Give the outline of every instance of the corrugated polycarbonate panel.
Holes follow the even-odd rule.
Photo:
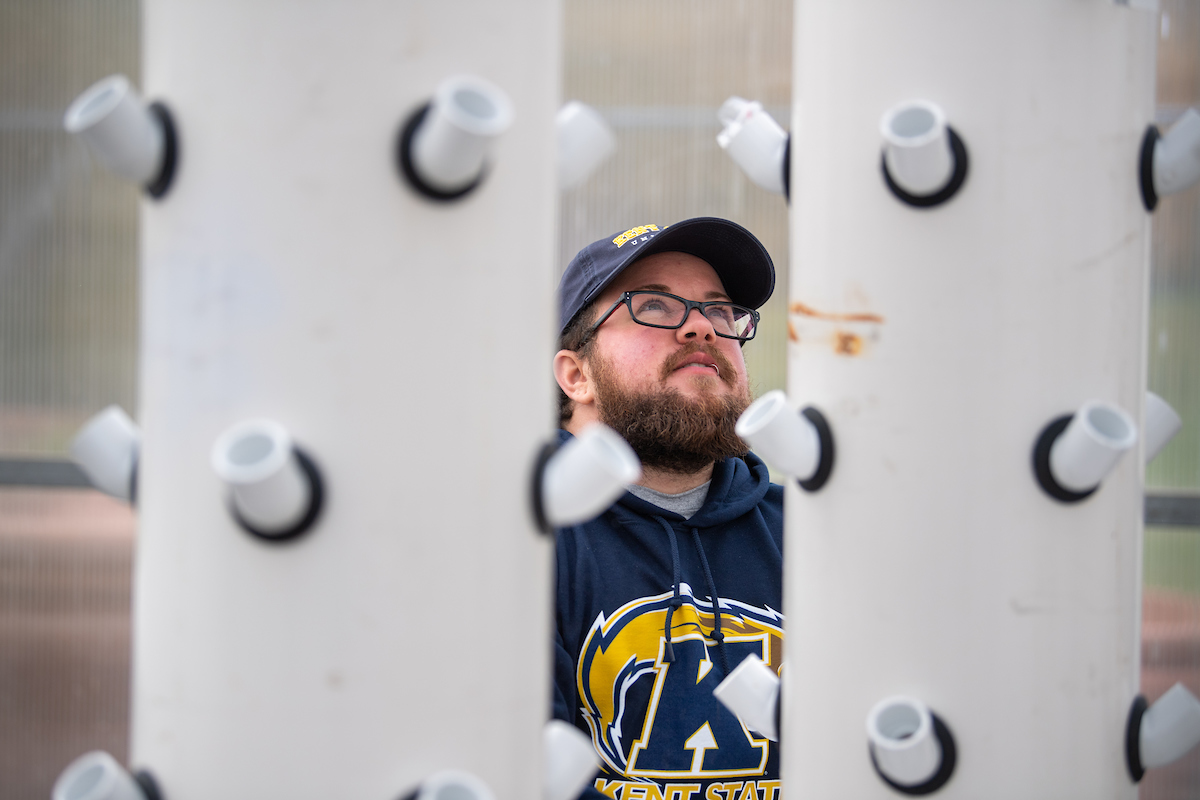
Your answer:
[[[1161,199],[1153,218],[1152,262],[1148,341],[1148,385],[1181,413],[1183,429],[1146,470],[1147,490],[1200,495],[1200,186],[1181,193]],[[1200,697],[1200,527],[1148,526],[1145,531],[1141,690],[1152,702],[1179,680]],[[1188,106],[1200,108],[1200,0],[1160,0],[1157,125],[1165,131]],[[1200,748],[1174,763],[1148,772],[1140,787],[1141,800],[1182,800],[1200,795]]]
[[[564,7],[564,69],[563,100],[579,100],[597,108],[613,128],[618,141],[617,153],[584,184],[561,195],[558,259],[562,268],[581,247],[603,236],[645,223],[667,224],[698,215],[730,218],[757,234],[771,254],[777,269],[776,293],[763,310],[760,332],[744,351],[755,394],[784,387],[788,254],[787,207],[784,199],[752,184],[716,144],[718,107],[732,94],[760,101],[784,128],[790,128],[792,7],[787,0],[726,1],[720,0],[566,0]]]
[[[138,4],[132,0],[69,2],[62,0],[14,0],[0,4],[0,456],[59,457],[79,423],[111,402],[136,412],[136,224],[138,192],[96,167],[82,145],[62,130],[62,115],[73,98],[99,78],[119,71],[138,81]]]

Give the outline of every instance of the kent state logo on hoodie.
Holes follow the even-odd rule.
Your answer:
[[[711,783],[724,778],[762,776],[766,771],[772,742],[749,730],[711,695],[723,677],[718,644],[710,637],[715,621],[711,602],[694,597],[690,586],[681,583],[682,605],[672,613],[671,624],[674,662],[667,662],[664,627],[673,592],[632,600],[607,619],[601,614],[594,622],[580,650],[577,678],[581,709],[604,767],[595,787],[616,800],[639,798],[673,800],[773,800],[779,781],[743,782]],[[721,625],[730,670],[752,653],[778,671],[783,651],[783,617],[778,611],[721,599]],[[654,784],[671,781],[667,792]],[[621,776],[627,780],[604,780]]]

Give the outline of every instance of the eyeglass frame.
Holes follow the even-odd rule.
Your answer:
[[[587,342],[601,325],[622,305],[627,305],[631,320],[642,326],[671,330],[677,330],[685,325],[693,309],[699,310],[703,318],[711,323],[705,312],[706,307],[713,305],[729,305],[749,311],[753,321],[753,332],[749,338],[720,333],[713,324],[714,333],[720,337],[738,341],[740,346],[753,339],[756,334],[761,315],[758,311],[727,300],[703,301],[695,301],[665,292],[653,290],[634,290],[624,292],[620,297],[589,329],[583,340]],[[648,294],[665,296],[679,301],[685,304],[685,312],[680,322],[675,325],[658,325],[637,320],[632,307],[632,296],[636,294]]]

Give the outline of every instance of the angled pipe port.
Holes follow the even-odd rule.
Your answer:
[[[917,208],[930,208],[945,203],[955,195],[965,182],[968,169],[968,155],[964,144],[953,128],[947,124],[945,114],[939,106],[927,101],[917,100],[901,104],[887,111],[881,120],[880,127],[884,142],[881,167],[885,183],[895,196],[903,202]]]
[[[732,95],[723,103],[717,115],[723,127],[717,138],[718,143],[742,170],[752,182],[765,190],[789,197],[790,136],[763,108],[761,103]]]
[[[89,419],[70,442],[69,453],[71,460],[80,467],[94,487],[107,494],[130,503],[136,503],[136,483],[137,467],[140,450],[140,431],[131,418],[118,405],[111,405]]]
[[[131,775],[109,754],[103,751],[92,751],[81,756],[71,763],[60,775],[52,787],[51,800],[162,800],[162,796],[154,779],[149,772],[141,771]]]
[[[586,787],[599,770],[600,764],[590,738],[571,724],[554,718],[545,724],[543,731],[543,775],[542,800],[574,800]]]
[[[603,162],[616,151],[617,141],[610,127],[596,109],[578,101],[568,101],[556,115],[557,169],[559,187],[564,190],[574,188],[587,180]]]
[[[317,519],[324,500],[324,487],[319,471],[309,456],[295,444],[285,427],[272,420],[256,419],[238,423],[221,434],[213,444],[211,462],[214,472],[227,485],[229,509],[238,524],[249,533],[265,541],[280,542],[294,539],[309,529]]]
[[[1148,707],[1145,698],[1138,694],[1130,710],[1126,732],[1126,757],[1130,776],[1135,783],[1139,782],[1147,769],[1164,766],[1178,760],[1200,743],[1200,701],[1181,683],[1177,682],[1152,705]]]
[[[1117,406],[1097,400],[1087,401],[1074,415],[1063,415],[1051,421],[1041,432],[1034,446],[1033,461],[1035,478],[1044,491],[1052,497],[1066,503],[1078,502],[1091,495],[1116,465],[1123,454],[1137,443],[1137,428],[1131,417]]]
[[[141,99],[126,77],[118,74],[104,78],[87,89],[71,103],[64,115],[63,124],[66,131],[80,138],[100,162],[113,173],[144,188],[146,192],[156,199],[166,194],[172,182],[178,159],[178,141],[172,116],[164,104],[156,102],[148,105]]]
[[[1139,162],[1139,182],[1144,205],[1148,211],[1154,211],[1161,197],[1181,192],[1200,182],[1200,112],[1190,107],[1165,134],[1161,134],[1155,125],[1149,125],[1143,137]]]
[[[1147,391],[1146,396],[1144,433],[1145,434],[1144,457],[1145,463],[1150,463],[1182,429],[1182,419],[1172,406],[1157,394]]]
[[[778,743],[780,734],[779,703],[781,678],[757,656],[750,654],[713,690],[713,695],[750,730]]]
[[[409,116],[401,131],[397,147],[397,154],[402,175],[413,189],[429,200],[452,201],[466,196],[483,182],[488,168],[488,157],[494,141],[511,126],[514,114],[508,95],[491,83],[475,76],[455,76],[442,81],[431,100],[423,104]]]
[[[752,403],[740,417],[734,430],[753,450],[770,464],[795,479],[804,490],[814,492],[823,487],[830,477],[834,465],[835,447],[832,432],[823,414],[811,406],[797,412],[791,408],[784,393],[775,389]]]
[[[432,774],[413,790],[407,794],[402,796],[401,800],[496,800],[488,785],[480,778],[469,772],[458,770],[444,770]]]
[[[533,512],[538,528],[547,534],[555,528],[577,524],[594,518],[609,507],[624,493],[626,486],[641,478],[641,464],[631,447],[612,429],[600,423],[590,425],[560,447],[550,444],[543,448],[534,467],[531,483]]]
[[[946,724],[919,699],[903,696],[891,696],[880,701],[868,713],[866,725],[870,758],[879,777],[888,785],[900,793],[910,795],[926,795],[937,791],[949,781],[956,765],[956,746],[952,735]]]

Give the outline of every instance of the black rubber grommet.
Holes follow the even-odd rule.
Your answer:
[[[1071,490],[1062,486],[1054,479],[1050,466],[1050,454],[1053,444],[1070,423],[1074,415],[1068,414],[1056,418],[1043,428],[1035,444],[1033,452],[1033,467],[1035,478],[1043,490],[1053,498],[1065,503],[1074,503],[1085,499],[1095,492],[1098,486],[1082,492]]]
[[[1161,137],[1158,128],[1152,124],[1147,127],[1142,140],[1139,161],[1139,182],[1143,204],[1148,212],[1154,212],[1159,199],[1155,189],[1153,175],[1153,162],[1155,149],[1158,141]]]
[[[231,499],[229,505],[231,514],[242,528],[260,540],[274,544],[282,543],[294,540],[311,528],[320,514],[324,499],[324,490],[323,483],[319,470],[309,456],[300,447],[294,447],[293,451],[310,487],[309,505],[304,514],[297,523],[289,528],[279,531],[266,531],[256,528],[242,517]]]
[[[163,800],[163,796],[154,777],[149,771],[143,770],[138,770],[133,775],[134,780],[138,785],[147,800]]]
[[[487,168],[486,161],[478,177],[462,188],[451,191],[441,190],[426,183],[417,173],[411,157],[411,150],[413,138],[431,107],[428,101],[411,114],[404,124],[397,142],[397,160],[401,173],[412,188],[427,199],[443,202],[453,201],[461,198],[477,188],[486,176]]]
[[[139,459],[138,454],[135,453],[131,468],[128,491],[129,489],[130,505],[136,508],[137,502]]]
[[[783,170],[782,179],[785,199],[790,205],[790,153],[791,137],[789,132],[786,140],[783,161],[782,172]]]
[[[819,463],[815,472],[811,477],[805,480],[796,480],[801,488],[810,492],[818,491],[825,485],[831,474],[835,459],[835,446],[832,431],[824,415],[818,409],[808,405],[799,412],[811,422],[817,431],[820,449]]]
[[[931,713],[934,732],[942,751],[942,756],[938,771],[927,781],[921,784],[909,786],[896,783],[886,776],[879,768],[872,745],[868,744],[868,749],[872,764],[880,778],[893,789],[902,794],[916,796],[932,794],[942,788],[950,779],[955,768],[957,755],[955,741],[948,727],[936,714]]]
[[[1140,731],[1142,719],[1148,708],[1148,703],[1144,696],[1139,694],[1134,700],[1130,709],[1127,723],[1125,743],[1125,750],[1127,767],[1133,783],[1138,783],[1146,773],[1140,757]]]
[[[939,205],[947,201],[957,193],[964,183],[968,173],[969,159],[965,145],[953,128],[947,125],[947,133],[954,163],[954,169],[950,178],[946,185],[936,192],[926,195],[912,195],[895,183],[888,170],[886,160],[886,153],[881,153],[881,167],[886,185],[898,199],[911,206],[924,209]]]
[[[179,158],[179,144],[176,128],[173,122],[173,118],[168,108],[162,102],[152,102],[148,108],[149,112],[157,118],[162,128],[164,139],[164,146],[161,166],[156,177],[143,188],[153,199],[161,199],[167,192],[171,185],[176,171]]]
[[[536,456],[531,474],[530,487],[531,512],[538,530],[542,533],[548,535],[552,533],[553,529],[545,515],[543,491],[543,479],[547,463],[560,447],[557,442],[549,442],[542,446]]]

